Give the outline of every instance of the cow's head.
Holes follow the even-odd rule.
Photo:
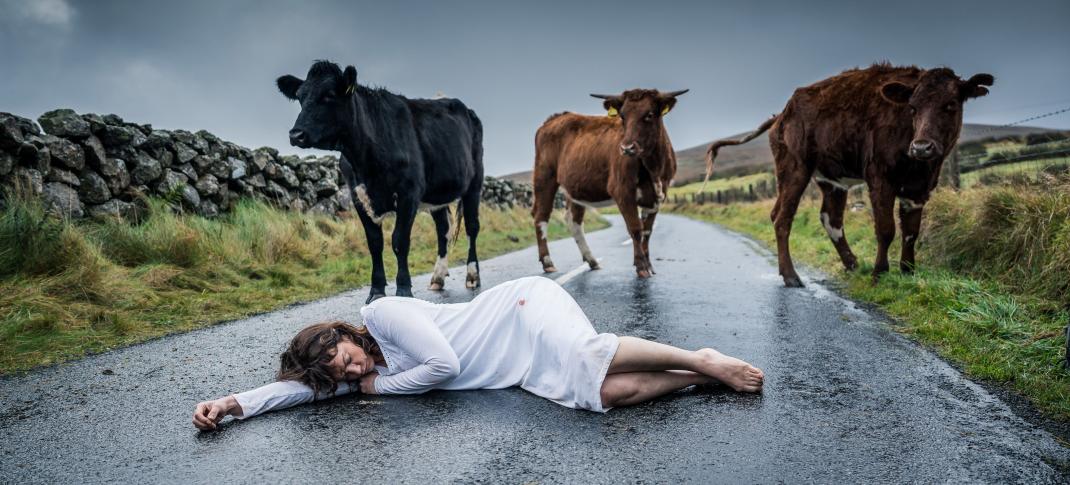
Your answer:
[[[619,148],[624,156],[642,157],[644,150],[652,150],[659,142],[663,132],[662,118],[672,109],[676,102],[676,97],[687,92],[687,89],[663,94],[657,90],[633,89],[618,95],[591,94],[591,96],[604,100],[603,105],[610,116],[620,116],[625,130]]]
[[[989,74],[976,74],[968,80],[961,80],[951,69],[943,68],[927,70],[913,85],[896,82],[885,83],[881,88],[882,96],[893,103],[908,106],[913,120],[913,137],[908,149],[908,155],[912,158],[922,161],[942,160],[947,152],[957,140],[962,122],[962,110],[964,102],[968,99],[986,95],[989,91],[985,86],[992,86],[995,78]]]
[[[357,69],[349,65],[344,71],[336,64],[326,61],[316,61],[309,70],[305,81],[289,74],[277,78],[277,85],[282,94],[292,100],[297,100],[301,106],[301,111],[289,135],[291,145],[303,148],[316,148],[330,150],[337,150],[341,136],[348,120],[352,119],[350,98],[356,88]]]

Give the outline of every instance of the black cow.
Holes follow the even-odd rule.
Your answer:
[[[392,238],[392,247],[397,257],[398,269],[396,280],[398,296],[412,296],[408,260],[411,229],[418,209],[429,209],[436,226],[438,245],[438,256],[430,289],[441,290],[448,265],[446,258],[449,241],[456,236],[462,216],[469,241],[466,286],[473,289],[480,284],[476,244],[479,229],[478,214],[484,171],[482,161],[482,124],[474,112],[457,99],[409,99],[378,88],[371,88],[357,84],[357,71],[352,65],[343,70],[332,62],[316,61],[309,70],[305,81],[288,74],[277,79],[278,88],[286,97],[301,102],[301,111],[289,134],[291,144],[297,147],[341,151],[342,169],[347,183],[354,193],[359,216],[365,230],[373,262],[372,283],[368,302],[385,295],[386,277],[382,258],[383,242],[381,220],[390,213],[396,213],[396,223]],[[451,225],[448,205],[459,200],[457,217]]]

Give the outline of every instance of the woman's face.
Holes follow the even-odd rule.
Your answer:
[[[374,360],[359,346],[347,339],[343,338],[336,346],[335,352],[330,364],[332,371],[332,376],[338,383],[343,381],[350,382],[357,381],[362,376],[374,370]]]

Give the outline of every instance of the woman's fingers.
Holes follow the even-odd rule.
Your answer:
[[[193,423],[195,427],[201,430],[212,430],[217,428],[214,414],[215,416],[219,413],[213,409],[210,402],[202,402],[197,405],[193,417]]]

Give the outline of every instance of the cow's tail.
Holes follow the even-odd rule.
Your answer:
[[[482,177],[483,137],[483,127],[481,121],[473,110],[468,109],[468,114],[471,121],[473,129],[472,150],[472,160],[477,168],[476,172]],[[450,226],[448,239],[448,243],[451,247],[459,238],[463,220],[463,211],[464,197],[462,196],[456,207],[455,211],[450,220]],[[474,182],[482,186],[482,179]]]
[[[458,202],[455,211],[450,218],[450,225],[448,233],[448,246],[452,247],[456,242],[459,237],[462,224],[463,204],[463,199]]]
[[[738,145],[746,143],[757,137],[769,129],[778,118],[778,115],[774,115],[767,120],[753,132],[737,140],[719,140],[713,143],[708,147],[705,159],[706,163],[706,169],[705,176],[702,187],[700,191],[704,190],[713,170],[714,162],[718,152],[721,147]]]

